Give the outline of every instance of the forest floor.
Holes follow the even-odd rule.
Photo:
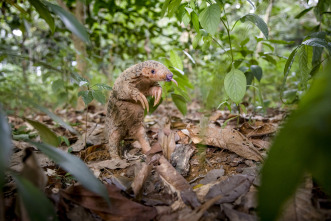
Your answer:
[[[107,186],[112,203],[110,208],[101,197],[85,189],[76,182],[72,176],[60,168],[38,150],[32,149],[48,180],[44,191],[53,203],[60,220],[218,220],[258,220],[257,211],[257,190],[260,184],[260,171],[271,142],[287,115],[286,112],[273,109],[268,110],[266,115],[241,115],[239,118],[227,111],[215,111],[210,114],[201,113],[199,103],[193,102],[188,106],[188,114],[184,116],[172,105],[160,105],[154,113],[145,117],[146,130],[153,150],[148,157],[142,154],[138,143],[128,139],[122,142],[120,150],[121,159],[112,157],[107,150],[107,143],[103,133],[105,121],[105,112],[102,106],[90,105],[87,113],[68,109],[59,110],[55,113],[70,124],[83,135],[78,137],[52,121],[50,117],[42,114],[27,117],[45,124],[60,136],[68,137],[67,145],[64,140],[59,148],[81,158],[98,178]],[[288,202],[281,220],[331,220],[331,201],[308,176],[304,184],[298,189],[292,200]],[[15,186],[9,177],[4,194],[7,220],[16,220],[17,216]],[[26,148],[32,148],[31,144],[14,140],[14,150],[10,168],[15,171],[21,171],[25,165],[21,162]],[[20,118],[8,116],[14,132],[34,134],[35,130]]]

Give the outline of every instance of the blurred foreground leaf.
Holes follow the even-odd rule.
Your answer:
[[[286,123],[274,141],[274,143],[270,150],[269,156],[265,162],[262,172],[261,186],[259,193],[259,208],[261,220],[275,220],[286,200],[293,194],[307,172],[311,174],[316,180],[319,185],[329,194],[331,194],[331,148],[330,144],[331,124],[331,107],[330,103],[331,91],[331,62],[325,67],[323,72],[317,75],[310,90],[302,99],[297,110],[292,115]]]
[[[59,141],[57,135],[52,131],[45,125],[37,121],[32,120],[25,118],[25,120],[35,128],[38,132],[40,136],[42,141],[49,144],[53,146],[57,146],[59,145]]]
[[[9,126],[7,122],[7,119],[4,113],[3,113],[1,105],[0,106],[0,193],[2,190],[2,188],[4,184],[4,174],[5,170],[9,163],[9,159],[11,154],[12,148],[11,135],[11,131]]]
[[[56,214],[54,208],[52,204],[47,198],[41,190],[40,190],[29,181],[26,179],[17,175],[13,174],[12,175],[14,179],[18,190],[19,196],[21,199],[29,216],[30,220],[42,221],[45,220],[57,220]]]
[[[52,159],[55,163],[59,165],[65,170],[75,177],[78,182],[79,182],[86,188],[93,192],[98,194],[104,198],[108,203],[109,200],[106,188],[93,174],[89,169],[84,162],[75,156],[67,153],[61,150],[47,144],[39,143],[32,141],[28,142],[35,146],[46,155]]]

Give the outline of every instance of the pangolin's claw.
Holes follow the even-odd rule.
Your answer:
[[[153,106],[156,106],[160,101],[162,93],[162,88],[160,87],[155,87],[152,89],[153,91],[152,93],[154,97],[154,102]]]

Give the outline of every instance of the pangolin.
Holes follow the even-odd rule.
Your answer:
[[[146,96],[153,96],[155,100],[154,102],[154,106],[160,102],[162,93],[162,89],[158,82],[159,81],[172,81],[178,84],[173,78],[173,73],[160,62],[149,60],[132,66],[124,71],[116,80],[110,95],[107,106],[106,123],[105,130],[107,140],[108,138],[109,151],[111,155],[118,155],[118,148],[121,140],[122,140],[126,137],[130,137],[138,141],[142,148],[143,153],[147,152],[151,149],[145,130],[143,122],[144,118],[144,110],[150,111]]]

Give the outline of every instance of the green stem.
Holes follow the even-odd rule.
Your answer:
[[[232,65],[234,60],[232,46],[230,35],[230,30],[228,26],[229,26],[228,22],[226,19],[227,25],[225,23],[221,17],[221,20],[223,24],[226,29],[229,41],[230,46],[231,58],[232,62],[231,63]],[[225,10],[223,6],[223,11],[225,16]]]

